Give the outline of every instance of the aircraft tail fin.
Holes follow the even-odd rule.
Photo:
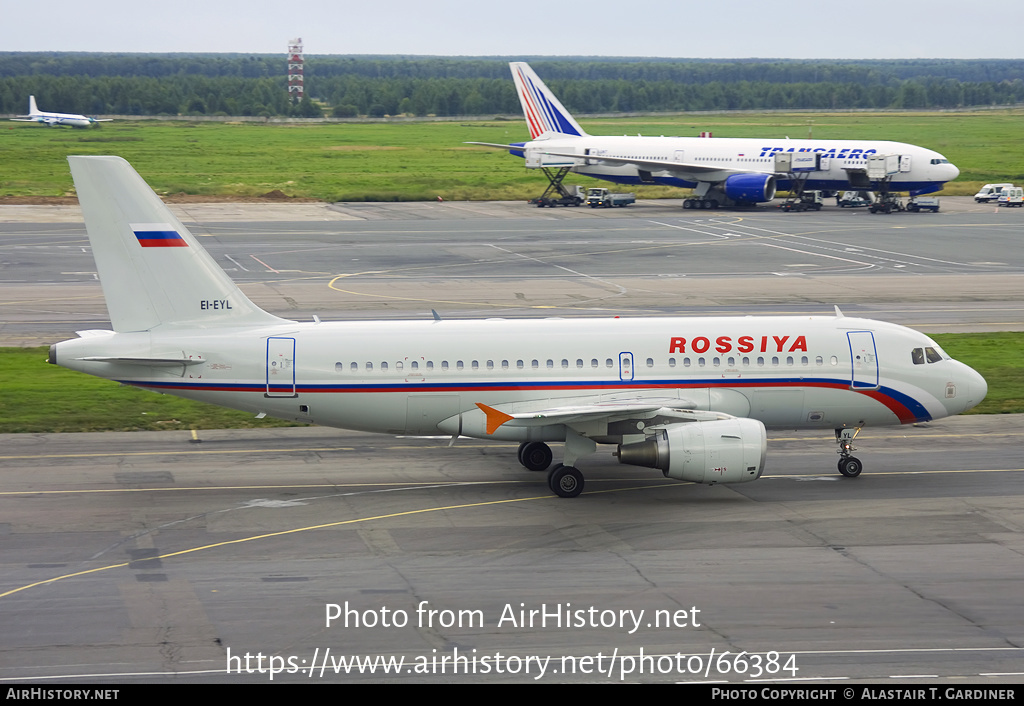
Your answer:
[[[510,62],[510,67],[532,139],[536,139],[546,133],[554,133],[561,135],[586,136],[587,134],[526,62]]]
[[[286,321],[261,310],[247,298],[197,240],[126,161],[116,156],[68,156],[69,162],[114,331],[119,332],[147,331],[160,326],[198,328],[267,325]]]
[[[30,95],[29,100],[29,110],[28,112],[30,116],[41,112],[38,110],[34,95]]]

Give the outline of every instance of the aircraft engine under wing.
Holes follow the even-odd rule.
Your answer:
[[[776,191],[776,181],[774,176],[770,174],[733,174],[726,179],[723,185],[724,193],[730,198],[738,202],[752,202],[756,203],[769,202],[774,198]]]
[[[759,421],[746,417],[721,420],[668,425],[654,430],[653,436],[646,441],[619,446],[617,454],[621,463],[661,469],[666,477],[705,484],[746,482],[758,479],[763,471],[767,451],[765,426]]]

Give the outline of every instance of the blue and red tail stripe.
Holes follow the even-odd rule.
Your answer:
[[[574,127],[572,122],[554,105],[542,89],[537,87],[531,79],[524,75],[523,71],[517,68],[521,84],[524,88],[522,95],[525,116],[530,130],[531,138],[535,139],[545,132],[553,132],[569,135],[580,136],[579,131]]]

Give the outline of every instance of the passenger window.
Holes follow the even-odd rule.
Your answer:
[[[365,367],[368,372],[373,370],[373,363],[368,361]]]
[[[335,366],[336,372],[343,372],[344,368],[344,364],[341,362],[336,362]]]
[[[474,370],[478,370],[479,368],[479,362],[475,360],[473,360],[471,364],[472,369]]]
[[[486,366],[488,370],[493,370],[494,366],[494,364],[492,360],[487,360],[486,362]]]
[[[400,371],[404,369],[404,365],[402,361],[397,361],[395,367],[396,371]]]
[[[444,360],[446,361],[442,361],[441,365],[441,369],[446,372],[449,368],[449,364],[448,361]]]
[[[567,359],[562,359],[561,364],[562,369],[566,369],[569,367],[569,363]]]
[[[581,359],[577,359],[576,364],[577,369],[582,369],[584,366],[584,361]]]
[[[646,360],[646,364],[648,368],[650,368],[654,367],[654,363],[653,358],[647,358]]]
[[[457,370],[462,371],[464,368],[464,362],[460,360],[456,363]]]
[[[675,367],[676,365],[676,360],[674,357],[670,357],[668,361],[669,365],[669,367]]]
[[[418,361],[412,361],[411,364],[411,369],[414,370],[418,370]]]
[[[358,365],[356,362],[352,362],[350,366],[351,373],[352,372],[357,372],[358,370]]]
[[[388,369],[388,363],[386,362],[382,362],[381,365],[381,371],[385,373]]]

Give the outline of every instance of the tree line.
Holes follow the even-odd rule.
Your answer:
[[[314,99],[293,105],[287,91],[287,58],[282,55],[39,53],[0,53],[0,113],[25,113],[28,95],[35,95],[41,109],[85,114],[299,116],[472,115],[519,114],[520,108],[505,58],[306,56],[305,93]],[[1024,61],[922,60],[864,61],[616,59],[587,57],[550,59],[526,57],[570,111],[582,113],[784,109],[840,110],[845,109],[930,109],[1019,104],[1024,102]]]

